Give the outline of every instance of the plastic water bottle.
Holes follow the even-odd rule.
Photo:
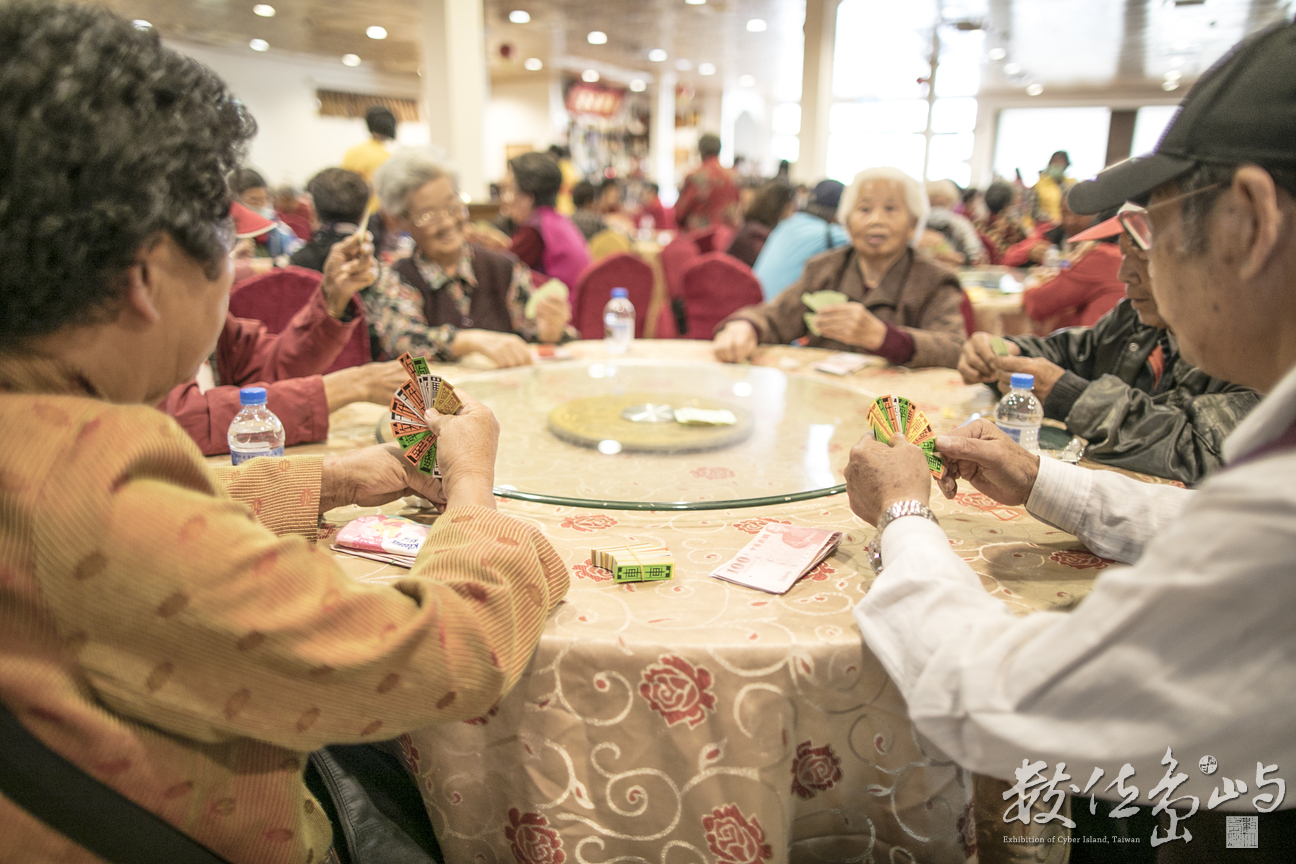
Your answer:
[[[284,453],[285,434],[281,421],[268,409],[266,388],[260,387],[249,387],[240,389],[240,402],[243,407],[231,422],[227,437],[232,464],[237,465],[257,457],[282,457]]]
[[[995,411],[995,423],[999,428],[1030,453],[1039,454],[1039,432],[1043,417],[1042,405],[1033,393],[1034,375],[1023,373],[1013,373],[1010,380],[1011,390],[1000,402]]]
[[[605,349],[610,354],[624,354],[628,352],[633,341],[635,330],[635,310],[628,298],[627,288],[612,288],[612,295],[604,310],[605,336]]]

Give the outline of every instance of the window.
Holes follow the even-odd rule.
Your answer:
[[[1072,162],[1068,175],[1078,179],[1093,177],[1104,167],[1110,124],[1110,109],[1103,107],[1082,107],[1078,108],[1031,108],[1002,110],[999,115],[994,164],[995,173],[1011,181],[1018,170],[1027,187],[1036,184],[1053,151],[1066,150]]]

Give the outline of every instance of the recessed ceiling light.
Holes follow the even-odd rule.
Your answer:
[[[388,32],[384,27],[374,25],[376,26],[371,26],[366,29],[366,34],[370,39],[381,40],[387,38]]]
[[[276,13],[275,9],[272,5],[264,4],[258,4],[253,6],[253,13],[261,17],[274,17]]]
[[[530,14],[524,10],[514,10],[509,13],[509,21],[516,24],[525,24],[530,22],[531,18]]]
[[[699,74],[706,76],[714,75],[716,72],[716,68],[714,64],[708,63],[701,63],[698,67]]]
[[[667,52],[664,49],[656,48],[649,51],[648,55],[648,59],[653,62],[662,62],[666,60],[668,56]]]
[[[1173,69],[1166,72],[1164,77],[1168,80],[1179,80],[1182,76],[1182,72],[1176,69]]]
[[[761,19],[752,19],[747,22],[746,27],[747,31],[752,32],[764,32],[767,28],[767,24],[765,20]]]
[[[987,53],[988,58],[994,61],[1002,60],[1006,58],[1007,54],[1006,50],[1002,48],[992,48]]]
[[[597,31],[592,31],[587,34],[587,41],[589,44],[598,45],[607,44],[608,38],[605,32],[595,30]]]
[[[600,75],[596,70],[590,69],[582,71],[582,80],[588,83],[593,83],[600,80]]]
[[[692,70],[693,66],[689,60],[680,58],[676,61],[675,66],[677,70],[686,72]]]
[[[543,67],[542,61],[538,58],[528,58],[524,63],[524,68],[529,71],[540,71]]]
[[[1016,63],[1009,63],[1004,65],[1003,70],[1005,74],[1011,76],[1019,74],[1022,70],[1021,64]]]
[[[1172,91],[1178,88],[1180,84],[1178,80],[1167,80],[1161,85],[1163,90],[1168,91]]]
[[[268,51],[269,44],[266,40],[255,38],[249,41],[249,46],[252,50],[260,52]]]
[[[151,29],[153,25],[149,21],[142,19],[136,19],[132,21],[134,28],[141,30]]]
[[[706,2],[706,0],[685,0],[686,3],[690,5],[704,5]]]
[[[1037,83],[1033,83],[1026,88],[1027,94],[1031,96],[1037,96],[1042,94],[1044,90],[1043,86]]]
[[[347,54],[342,56],[342,63],[347,66],[352,67],[359,66],[362,62],[360,56],[353,54]]]
[[[645,91],[647,86],[645,81],[641,79],[632,79],[629,83],[629,89],[633,92],[641,92]]]
[[[744,75],[739,78],[739,86],[746,88],[750,88],[755,86],[756,80],[753,75]]]

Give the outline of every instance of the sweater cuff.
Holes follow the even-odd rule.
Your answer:
[[[249,506],[260,523],[278,536],[297,535],[312,541],[317,537],[323,456],[311,455],[253,459],[239,466],[225,465],[211,466],[218,485],[228,496]]]
[[[1092,382],[1070,371],[1066,371],[1055,383],[1043,405],[1045,416],[1050,419],[1064,421],[1075,403]]]
[[[913,336],[904,330],[889,323],[886,323],[887,332],[882,344],[874,353],[882,357],[893,365],[902,365],[910,361],[914,357],[915,347]]]

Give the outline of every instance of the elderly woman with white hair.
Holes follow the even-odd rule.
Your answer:
[[[379,168],[373,179],[382,208],[416,241],[414,253],[385,269],[376,283],[361,293],[375,339],[386,358],[408,351],[448,362],[479,351],[502,367],[530,364],[531,358],[526,342],[556,343],[579,336],[568,326],[570,311],[566,300],[550,295],[537,302],[534,318],[526,318],[525,308],[533,287],[530,270],[511,254],[471,244],[466,236],[467,212],[452,174],[429,154],[416,149],[397,152]]]
[[[912,248],[923,232],[928,209],[927,196],[917,181],[896,168],[873,168],[860,172],[842,195],[837,216],[849,233],[850,243],[809,259],[801,278],[770,302],[739,310],[719,325],[713,348],[719,360],[738,363],[750,357],[761,343],[785,344],[808,336],[808,346],[876,354],[897,365],[955,367],[966,335],[961,309],[964,294],[955,275]],[[804,296],[826,290],[841,292],[847,300],[812,311],[803,301]]]

